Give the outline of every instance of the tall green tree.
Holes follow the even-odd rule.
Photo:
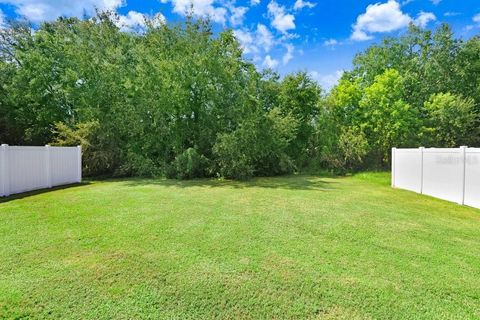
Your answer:
[[[314,122],[319,114],[319,105],[321,94],[321,89],[317,83],[305,72],[299,72],[299,73],[288,75],[281,81],[278,98],[278,106],[282,114],[292,116],[298,124],[295,137],[290,144],[288,152],[291,157],[296,159],[304,164],[308,160],[304,158],[308,155],[307,150],[314,131]]]
[[[415,139],[421,127],[418,118],[418,112],[403,100],[404,86],[403,79],[396,69],[387,69],[383,74],[376,76],[373,84],[365,88],[365,92],[360,102],[359,114],[357,120],[356,126],[361,128],[366,135],[370,145],[372,154],[376,156],[375,159],[381,159],[384,163],[388,162],[389,149],[394,146],[399,147],[403,147],[411,145],[415,143]]]
[[[429,100],[425,102],[425,108],[429,116],[428,120],[426,124],[426,129],[430,134],[432,138],[431,145],[435,146],[439,145],[445,147],[457,147],[461,145],[469,145],[478,142],[478,138],[479,130],[476,124],[478,116],[475,112],[474,107],[474,100],[470,98],[466,99],[449,93],[439,93],[431,96]]]

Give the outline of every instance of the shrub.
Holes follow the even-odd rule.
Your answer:
[[[209,160],[203,155],[199,154],[195,148],[189,148],[175,158],[173,165],[167,170],[166,175],[173,175],[177,178],[182,179],[187,179],[203,177],[207,175],[208,171],[209,164]]]
[[[245,121],[233,132],[219,135],[213,149],[219,169],[219,174],[224,177],[238,179],[246,179],[255,175],[260,175],[262,176],[283,174],[292,172],[295,168],[294,163],[287,154],[286,150],[296,133],[297,123],[293,117],[289,116],[283,116],[278,109],[274,109],[266,114],[251,114],[249,118]]]
[[[217,142],[214,146],[214,153],[216,156],[217,163],[219,170],[219,175],[228,178],[240,179],[242,180],[247,179],[253,176],[255,171],[253,163],[253,158],[245,152],[240,144],[239,131],[232,133],[219,135]]]
[[[348,170],[353,169],[360,166],[363,162],[363,158],[367,155],[369,146],[368,142],[364,133],[359,129],[354,127],[352,128],[344,128],[341,133],[339,139],[339,153],[342,159],[341,162],[343,168]]]
[[[312,154],[317,163],[314,169],[318,170],[326,168],[338,173],[345,173],[346,171],[358,169],[361,167],[370,147],[366,136],[360,128],[356,127],[340,126],[330,114],[326,113],[320,119],[315,140],[316,147]]]
[[[115,172],[115,176],[131,176],[150,177],[154,177],[160,175],[160,170],[157,164],[154,163],[152,159],[141,155],[135,152],[129,151],[123,163]]]

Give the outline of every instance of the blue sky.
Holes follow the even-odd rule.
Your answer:
[[[25,18],[35,23],[53,20],[60,16],[81,16],[94,14],[94,8],[116,10],[120,16],[119,24],[124,31],[140,30],[144,22],[144,15],[155,18],[160,22],[176,22],[183,19],[186,11],[192,4],[195,16],[209,16],[213,22],[215,29],[232,28],[244,48],[245,56],[262,68],[270,67],[284,74],[291,71],[306,70],[324,87],[329,88],[334,84],[344,70],[351,68],[351,61],[355,54],[386,36],[396,36],[404,33],[409,22],[431,29],[443,22],[449,23],[458,37],[468,38],[480,33],[480,0],[327,0],[143,0],[0,0],[0,28],[9,19]]]

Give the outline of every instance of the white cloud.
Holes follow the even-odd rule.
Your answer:
[[[283,56],[282,59],[283,65],[285,65],[293,58],[294,46],[291,44],[286,44],[285,47],[287,51],[286,52]]]
[[[352,40],[361,41],[372,39],[373,37],[370,33],[389,32],[401,29],[407,26],[412,20],[410,16],[401,12],[400,5],[396,0],[390,0],[385,3],[376,3],[367,7],[366,12],[357,17],[357,20],[353,27],[353,31],[351,37]]]
[[[242,25],[245,17],[245,15],[249,8],[240,6],[241,7],[236,7],[232,5],[228,7],[231,13],[230,18],[229,17],[230,22],[233,26]]]
[[[129,11],[127,15],[120,15],[118,20],[116,24],[122,31],[132,31],[139,28],[143,29],[145,26],[146,16],[141,13],[134,11]]]
[[[428,23],[432,21],[436,21],[436,17],[433,13],[429,12],[425,12],[421,11],[418,15],[414,22],[417,25],[423,28],[425,28],[428,24]]]
[[[147,19],[151,19],[154,26],[158,26],[166,21],[165,17],[161,13],[157,13],[152,19],[148,16],[138,12],[134,11],[130,11],[125,15],[120,15],[116,24],[120,29],[121,31],[128,32],[141,32],[145,31]]]
[[[0,3],[5,3],[14,6],[16,13],[36,23],[44,21],[50,21],[62,16],[70,16],[81,17],[85,15],[95,15],[95,9],[104,10],[114,10],[124,5],[125,4],[124,0],[85,0],[81,1],[71,0],[58,0],[54,1],[50,0],[1,0]]]
[[[294,10],[300,10],[305,7],[312,8],[316,6],[316,3],[311,2],[307,1],[300,0],[296,0],[295,4],[294,5]]]
[[[310,72],[310,76],[319,83],[321,87],[327,91],[330,91],[338,82],[343,74],[343,70],[338,70],[333,73],[329,74],[322,74],[316,71],[314,71]]]
[[[266,52],[270,51],[271,48],[274,44],[274,38],[272,34],[268,28],[264,25],[263,24],[259,24],[257,25],[256,38],[256,42],[259,46],[263,47]]]
[[[327,46],[332,47],[337,45],[340,43],[337,40],[333,39],[329,39],[325,41],[324,40],[324,45]]]
[[[475,15],[472,19],[474,22],[480,24],[480,13],[479,13]]]
[[[206,18],[207,17],[218,23],[225,24],[226,21],[227,9],[222,7],[218,7],[214,5],[214,0],[170,0],[173,5],[173,11],[181,15],[186,15],[192,10],[194,15],[198,17]],[[163,0],[165,4],[169,0],[164,0]]]
[[[251,6],[255,6],[259,4],[260,4],[260,0],[250,0],[250,4]]]
[[[239,30],[234,30],[234,35],[239,42],[245,54],[258,53],[259,49],[256,45],[254,41],[254,34],[246,30],[238,29]]]
[[[267,6],[268,11],[268,15],[271,20],[271,25],[280,32],[285,33],[291,29],[295,29],[295,22],[294,24],[295,17],[291,14],[286,13],[285,7],[280,5],[273,0]]]
[[[164,15],[160,13],[156,13],[152,18],[153,26],[156,27],[161,26],[159,25],[164,24],[166,23],[166,19]]]
[[[472,21],[476,24],[471,24],[464,27],[463,30],[468,32],[476,28],[480,28],[480,12],[472,17]]]
[[[267,55],[264,60],[263,63],[263,65],[267,67],[272,69],[276,67],[278,65],[278,61],[270,57],[270,55]]]
[[[448,11],[450,12],[445,12],[444,15],[446,17],[452,17],[461,15],[461,13],[452,11]]]
[[[235,26],[242,25],[246,14],[249,8],[244,6],[235,6],[235,0],[228,1],[210,0],[159,0],[163,3],[167,3],[171,2],[173,6],[173,12],[184,16],[190,13],[197,17],[210,19],[214,22],[225,25],[228,21],[231,26]],[[256,2],[257,0],[251,0]]]
[[[256,30],[252,32],[247,30],[243,29],[234,30],[234,34],[240,43],[243,49],[245,54],[257,54],[262,50],[265,52],[269,52],[271,48],[275,45],[275,40],[271,32],[266,26],[262,24],[258,24]]]
[[[431,1],[434,5],[438,5],[442,0],[431,0]]]
[[[373,36],[369,35],[365,32],[356,28],[355,28],[350,38],[355,41],[364,41],[368,40],[373,39]]]
[[[5,15],[1,9],[0,10],[0,29],[4,28],[6,26]]]

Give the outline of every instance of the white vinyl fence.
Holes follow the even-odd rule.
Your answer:
[[[415,149],[392,149],[392,187],[404,189],[469,206],[480,208],[480,148],[469,148],[465,147],[455,148],[421,148]]]
[[[20,146],[10,146],[3,144],[0,148],[0,196],[7,196],[14,194],[28,191],[81,182],[82,173],[81,170],[81,147],[56,147],[46,146],[42,147]]]

